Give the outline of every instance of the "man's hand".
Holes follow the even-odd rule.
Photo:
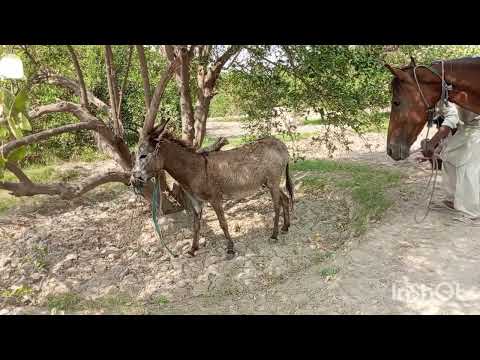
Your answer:
[[[430,158],[433,156],[435,148],[435,145],[430,140],[426,139],[425,139],[421,141],[421,151],[424,158]]]
[[[434,136],[430,140],[426,139],[421,141],[421,143],[422,155],[426,158],[432,158],[435,149],[442,139],[446,138],[451,132],[450,128],[446,126],[441,126],[440,128]]]

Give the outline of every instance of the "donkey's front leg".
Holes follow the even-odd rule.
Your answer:
[[[216,214],[219,221],[221,227],[227,240],[227,254],[226,259],[229,260],[233,259],[234,255],[235,255],[234,246],[233,240],[232,240],[228,230],[228,226],[225,218],[224,213],[223,207],[220,201],[212,201],[211,204]]]
[[[188,254],[192,256],[192,257],[195,256],[195,250],[196,252],[199,248],[199,234],[202,215],[202,210],[201,208],[199,212],[198,213],[195,209],[193,212],[193,239],[191,248],[188,252]]]

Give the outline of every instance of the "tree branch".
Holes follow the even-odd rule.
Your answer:
[[[20,181],[21,182],[27,183],[31,184],[32,183],[30,179],[28,177],[15,163],[11,162],[7,162],[6,167],[9,171],[13,173]]]
[[[37,83],[43,82],[54,85],[63,87],[73,92],[79,97],[81,93],[81,87],[79,83],[73,80],[61,75],[55,74],[48,70],[45,70],[35,78],[34,82]],[[87,91],[87,97],[89,102],[97,108],[102,111],[109,111],[109,106],[99,99],[91,92]]]
[[[39,63],[37,61],[32,55],[28,49],[28,46],[26,45],[21,46],[22,49],[32,62],[35,67],[38,67]]]
[[[80,67],[77,56],[75,52],[75,51],[71,45],[67,45],[69,51],[71,55],[73,62],[77,75],[80,87],[80,101],[82,106],[86,109],[88,109],[88,97],[84,80],[83,74]]]
[[[38,184],[22,182],[18,183],[6,182],[0,182],[0,188],[9,191],[12,196],[32,196],[41,194],[52,195],[59,195],[62,199],[69,200],[80,196],[100,185],[111,182],[120,182],[129,185],[130,179],[129,181],[130,174],[123,172],[116,172],[112,171],[101,175],[95,175],[88,178],[82,182],[76,184],[68,185],[63,183],[47,184]]]
[[[148,112],[150,105],[151,101],[151,97],[150,82],[149,77],[148,68],[145,56],[144,49],[143,45],[136,45],[139,61],[142,78],[143,82],[144,94],[146,110]]]
[[[51,129],[46,130],[33,134],[26,136],[22,138],[11,141],[4,145],[0,147],[0,154],[2,154],[4,158],[7,157],[10,152],[22,146],[31,144],[43,141],[51,137],[64,133],[68,132],[72,132],[82,130],[94,130],[98,132],[101,132],[103,128],[107,129],[104,123],[94,118],[92,120],[84,121],[78,123],[70,124]],[[78,110],[72,110],[71,112],[78,112]],[[78,116],[84,116],[83,114]],[[61,112],[60,110],[56,112]]]
[[[177,58],[172,62],[171,62],[166,71],[162,75],[156,88],[150,103],[150,106],[145,119],[143,130],[143,134],[145,135],[153,128],[154,124],[158,111],[161,99],[163,95],[169,80],[170,80],[179,63]]]
[[[0,153],[5,157],[12,151],[22,146],[43,141],[51,137],[67,132],[72,132],[82,130],[92,130],[98,133],[103,141],[111,150],[110,154],[114,159],[124,169],[131,169],[131,155],[127,145],[118,137],[103,123],[77,104],[63,101],[58,103],[46,105],[40,107],[29,114],[33,117],[36,117],[50,113],[61,112],[67,112],[72,114],[78,118],[80,122],[42,131],[38,133],[32,134],[16,140],[11,141],[0,147]]]
[[[118,104],[117,113],[120,114],[123,97],[124,92],[128,78],[128,76],[131,64],[131,61],[133,53],[133,45],[130,45],[129,50],[129,54],[127,64],[126,72],[124,78],[124,82],[123,80],[122,86],[120,90],[119,100]]]
[[[241,50],[241,46],[237,45],[232,45],[216,60],[212,67],[212,72],[218,77],[219,74],[223,67],[229,59]]]
[[[221,148],[229,143],[227,139],[224,137],[219,137],[213,144],[207,147],[199,149],[196,152],[199,154],[205,154],[210,152],[219,151]]]
[[[113,61],[113,54],[112,49],[110,45],[105,45],[105,60],[107,77],[107,81],[109,93],[110,101],[110,108],[112,116],[114,132],[118,137],[123,138],[123,128],[121,125],[119,114],[117,111],[119,98],[117,85],[115,77]]]

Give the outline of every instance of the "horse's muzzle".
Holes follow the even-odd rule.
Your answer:
[[[409,146],[402,144],[392,143],[387,145],[387,154],[395,161],[407,159],[408,158],[410,154],[410,150]]]

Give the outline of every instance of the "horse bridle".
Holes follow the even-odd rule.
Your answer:
[[[427,69],[440,78],[442,88],[440,100],[444,102],[445,105],[447,105],[449,96],[448,92],[452,90],[452,85],[448,84],[445,80],[444,62],[442,59],[441,64],[442,71],[441,75],[437,73],[434,69],[428,66],[422,65],[415,65],[413,68],[413,73],[414,77],[418,90],[427,109],[427,125],[429,129],[433,126],[434,118],[436,110],[436,103],[430,106],[424,95],[417,77],[416,70],[422,67]]]

